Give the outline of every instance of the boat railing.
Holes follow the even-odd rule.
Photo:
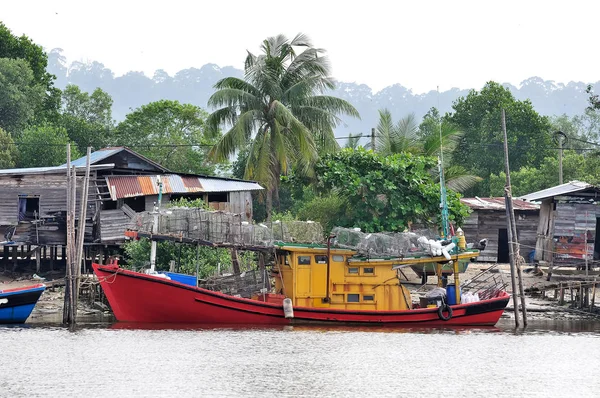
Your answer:
[[[497,264],[495,264],[476,275],[472,278],[464,282],[461,286],[461,292],[466,293],[477,294],[480,300],[490,299],[498,296],[499,293],[506,290],[507,284],[504,280],[502,274],[498,269]]]

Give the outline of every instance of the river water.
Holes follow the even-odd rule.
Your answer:
[[[60,396],[95,397],[161,396],[166,397],[296,397],[453,397],[457,396],[482,397],[560,396],[585,397],[600,397],[600,323],[550,321],[533,324],[527,331],[514,331],[510,320],[502,320],[495,328],[477,329],[375,329],[303,327],[255,328],[209,328],[180,326],[168,328],[158,325],[135,328],[123,324],[82,326],[74,330],[49,325],[30,325],[0,328],[0,397]]]

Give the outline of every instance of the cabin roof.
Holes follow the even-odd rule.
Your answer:
[[[505,211],[505,197],[497,197],[485,198],[475,197],[473,198],[462,198],[460,199],[462,203],[468,206],[473,210],[492,210]],[[523,211],[532,210],[530,211],[539,210],[539,205],[532,203],[519,199],[513,199],[513,210]]]
[[[564,184],[549,188],[525,195],[519,198],[528,201],[539,201],[557,196],[561,196],[584,197],[589,198],[591,197],[600,199],[600,188],[585,182],[575,180]]]
[[[90,154],[90,164],[92,165],[102,161],[108,158],[121,153],[124,152],[130,155],[139,159],[143,162],[163,172],[169,172],[168,169],[155,162],[132,150],[126,147],[108,147],[95,151]],[[81,166],[86,166],[87,156],[82,157],[72,161],[70,165]],[[66,167],[66,164],[61,165]]]
[[[0,169],[0,176],[5,175],[24,175],[61,174],[66,174],[67,170],[66,165],[47,167],[19,168],[7,169]],[[90,168],[92,170],[99,170],[110,169],[115,166],[112,164],[101,164],[97,165],[91,165]],[[82,166],[76,166],[76,171],[80,172],[85,170],[86,167],[85,164]]]

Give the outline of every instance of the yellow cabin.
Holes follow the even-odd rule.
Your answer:
[[[400,284],[397,270],[392,268],[398,261],[391,260],[359,259],[352,257],[357,254],[353,249],[329,248],[329,258],[327,246],[286,243],[278,247],[275,270],[276,291],[290,298],[294,306],[362,310],[403,310],[411,308],[411,298],[409,290]]]

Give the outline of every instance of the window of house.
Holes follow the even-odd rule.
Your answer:
[[[359,268],[357,267],[348,267],[348,274],[358,274],[359,272]]]
[[[347,294],[347,302],[352,303],[356,303],[360,302],[360,295],[358,294]]]
[[[342,255],[333,255],[332,258],[333,261],[338,262],[343,262],[344,260],[344,256]]]
[[[298,256],[298,264],[301,265],[310,265],[311,263],[311,256]]]
[[[18,221],[33,221],[39,218],[39,199],[40,199],[38,195],[19,195],[18,202]]]
[[[374,301],[374,295],[363,295],[363,301]]]
[[[372,267],[367,267],[363,268],[363,274],[374,274],[374,268]]]
[[[321,255],[315,255],[315,262],[318,264],[326,264],[327,262],[327,256]]]

